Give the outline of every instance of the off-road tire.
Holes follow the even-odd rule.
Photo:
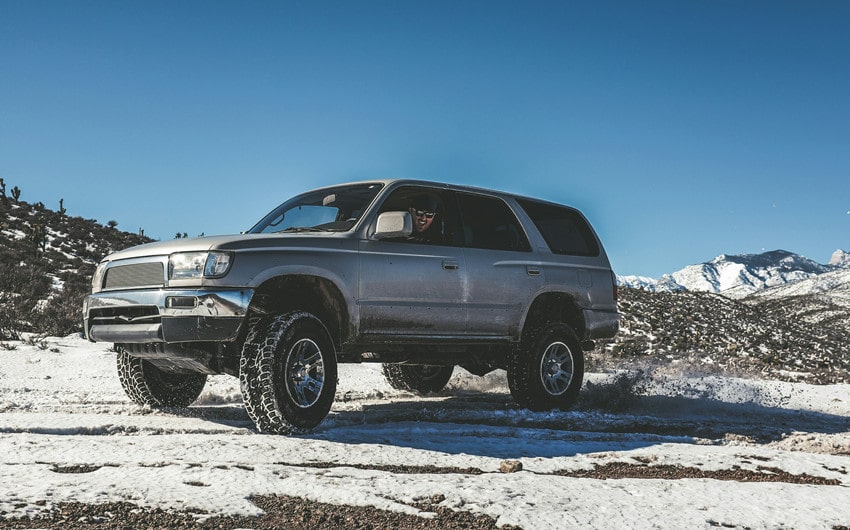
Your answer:
[[[246,410],[260,432],[275,434],[288,434],[308,431],[320,423],[327,415],[333,402],[337,383],[337,362],[333,343],[326,328],[316,316],[302,310],[260,319],[250,330],[243,348],[240,363],[240,383]]]
[[[187,407],[197,400],[203,390],[207,378],[206,374],[195,373],[175,374],[161,370],[148,361],[130,355],[121,347],[116,345],[117,355],[117,366],[120,383],[128,397],[135,403],[141,406],[148,406],[153,408],[174,407]]]
[[[273,318],[268,317],[249,319],[249,328],[240,357],[239,373],[240,387],[246,411],[260,432],[268,432],[269,427],[260,419],[264,417],[256,406],[260,403],[246,397],[256,393],[255,389],[258,379],[256,369],[256,353],[264,342]]]
[[[513,398],[520,406],[535,411],[545,411],[554,409],[567,410],[575,403],[582,385],[584,372],[584,356],[574,331],[568,325],[561,323],[547,323],[529,332],[521,341],[519,345],[508,357],[508,383]]]
[[[422,395],[438,392],[445,387],[453,374],[454,366],[426,365],[420,365],[389,363],[383,363],[382,372],[387,382],[395,389],[407,391]]]

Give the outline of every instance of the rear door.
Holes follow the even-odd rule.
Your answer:
[[[544,283],[538,255],[532,249],[527,236],[511,207],[501,198],[483,194],[457,193],[458,208],[460,212],[465,249],[464,253],[468,279],[464,289],[468,322],[466,334],[508,339],[517,335],[522,315]]]

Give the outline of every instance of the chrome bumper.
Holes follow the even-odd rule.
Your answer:
[[[161,290],[99,292],[84,299],[83,314],[83,327],[87,339],[94,342],[137,343],[165,342],[234,341],[248,309],[253,293],[251,289],[213,290]]]

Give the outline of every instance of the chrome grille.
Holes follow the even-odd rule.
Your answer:
[[[107,270],[104,286],[105,289],[120,289],[138,287],[164,286],[164,272],[162,263],[154,262],[148,263],[142,263],[123,265],[112,267]]]

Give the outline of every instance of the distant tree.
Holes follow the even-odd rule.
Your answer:
[[[3,178],[0,178],[0,199],[4,203],[8,203],[8,199],[6,195],[6,184]]]
[[[183,237],[181,233],[179,232],[177,232],[174,238],[177,239],[181,239]]]
[[[188,238],[188,235],[185,231],[182,236],[184,238]]]
[[[64,207],[64,199],[62,198],[60,198],[59,205],[59,213],[62,217],[63,216],[65,215],[67,211]]]
[[[143,237],[145,236],[144,231],[144,229],[140,227],[138,233],[139,236]]]
[[[21,194],[21,189],[17,186],[16,186],[11,189],[12,196],[16,203],[18,202]]]
[[[109,227],[114,229],[117,227],[118,223],[117,221],[113,220],[109,220],[107,224]]]
[[[33,246],[33,255],[37,258],[39,251],[43,254],[46,250],[47,240],[47,226],[41,221],[32,223],[31,227],[30,240]]]

